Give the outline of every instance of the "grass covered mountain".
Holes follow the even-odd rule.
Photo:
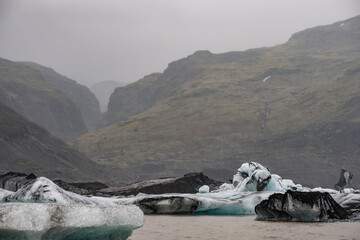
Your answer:
[[[11,109],[0,103],[0,154],[1,158],[0,165],[1,172],[13,171],[22,172],[33,173],[39,176],[45,176],[54,179],[61,179],[67,181],[88,181],[96,179],[105,175],[99,166],[79,152],[70,148],[69,146],[59,139],[52,136],[48,131],[24,118]]]
[[[80,110],[67,94],[45,79],[42,73],[38,70],[24,64],[10,61],[0,58],[0,102],[14,110],[25,117],[50,131],[54,135],[66,141],[73,139],[87,132],[87,130]]]
[[[211,177],[228,179],[243,162],[257,161],[269,167],[272,172],[309,186],[333,186],[337,181],[340,169],[345,168],[355,173],[355,185],[360,183],[360,153],[360,16],[350,19],[325,26],[321,26],[305,30],[292,35],[288,42],[274,47],[254,49],[241,52],[231,52],[220,54],[213,54],[208,51],[199,51],[190,56],[171,63],[163,73],[150,75],[128,86],[116,89],[110,99],[108,111],[105,115],[107,127],[84,135],[72,142],[72,146],[99,163],[126,169],[126,173],[118,178],[142,179],[181,174],[192,171],[203,171]]]
[[[39,71],[45,80],[51,84],[55,86],[68,96],[75,104],[80,110],[85,124],[88,130],[92,130],[96,129],[102,117],[98,100],[95,96],[87,87],[77,83],[77,82],[66,77],[61,75],[50,68],[45,67],[36,63],[30,62],[21,62],[24,64]]]
[[[91,91],[94,93],[98,100],[100,104],[100,108],[102,112],[106,112],[108,107],[109,99],[115,88],[121,87],[127,85],[124,83],[113,81],[101,81],[103,82],[98,82],[94,84],[90,87]]]

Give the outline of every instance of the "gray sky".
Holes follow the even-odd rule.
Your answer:
[[[169,62],[188,56],[197,50],[207,49],[214,53],[242,50],[279,44],[288,40],[292,33],[314,26],[328,24],[355,16],[360,14],[360,1],[355,0],[215,0],[0,0],[0,57],[16,61],[33,61],[49,67],[81,83],[89,85],[96,82],[108,80],[124,82],[133,82],[152,72],[162,72]]]

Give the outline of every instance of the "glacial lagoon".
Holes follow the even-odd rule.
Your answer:
[[[359,239],[360,233],[360,222],[327,222],[313,223],[291,222],[256,221],[254,215],[248,216],[218,216],[160,215],[145,215],[145,223],[143,227],[134,231],[128,240],[184,240],[188,239],[201,240],[232,240],[236,239],[253,240],[263,240],[267,239],[274,240],[346,240],[355,240]]]

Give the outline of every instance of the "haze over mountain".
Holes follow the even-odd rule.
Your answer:
[[[333,186],[341,168],[350,169],[354,172],[359,172],[360,144],[360,40],[360,17],[356,17],[329,25],[305,30],[292,35],[288,42],[274,47],[253,49],[241,52],[231,52],[220,54],[213,54],[208,51],[199,51],[187,57],[171,63],[163,73],[150,75],[128,86],[116,89],[110,99],[109,108],[105,116],[105,123],[113,125],[84,135],[72,142],[72,146],[99,163],[124,168],[128,173],[118,178],[154,178],[162,176],[177,175],[185,172],[202,170],[214,177],[227,177],[244,162],[257,161],[269,167],[276,173],[308,186]]]
[[[232,51],[243,51],[250,48],[266,47],[285,42],[292,33],[308,28],[346,19],[360,14],[360,1],[354,0],[230,0],[223,1],[215,0],[158,0],[154,1],[144,0],[88,0],[84,1],[44,0],[0,0],[0,56],[13,61],[31,61],[47,66],[82,84],[89,86],[104,79],[131,83],[153,72],[163,72],[169,62],[183,57],[200,49],[206,49],[214,53],[220,53]]]
[[[127,83],[123,83],[114,81],[103,81],[93,84],[90,88],[93,93],[94,93],[98,100],[100,104],[100,108],[102,112],[106,112],[108,107],[109,99],[115,88],[125,86],[126,84]]]
[[[54,135],[66,141],[73,139],[78,136],[87,132],[87,130],[80,110],[67,94],[54,85],[48,82],[40,71],[24,64],[13,62],[0,58],[0,102],[16,111],[18,113],[50,131]]]
[[[29,121],[1,103],[0,104],[0,154],[1,158],[0,165],[1,172],[14,171],[29,173],[33,173],[39,176],[45,176],[54,179],[61,179],[67,181],[88,181],[100,178],[104,179],[105,174],[102,167],[96,164],[82,154],[72,149],[61,140],[52,136],[47,130]]]
[[[52,69],[42,66],[36,63],[28,62],[20,62],[38,70],[47,82],[48,82],[60,89],[64,93],[74,102],[81,112],[84,122],[88,130],[92,130],[96,129],[99,122],[101,118],[101,113],[99,103],[93,92],[90,91],[87,87],[77,83],[77,82],[59,74]]]

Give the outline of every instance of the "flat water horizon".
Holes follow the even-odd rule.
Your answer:
[[[190,239],[209,240],[231,240],[238,239],[255,240],[259,239],[286,240],[356,240],[360,239],[360,222],[292,222],[270,221],[255,221],[256,215],[244,216],[220,216],[198,215],[145,215],[145,223],[142,228],[134,230],[132,235],[127,240],[159,240],[163,239],[170,240]]]

